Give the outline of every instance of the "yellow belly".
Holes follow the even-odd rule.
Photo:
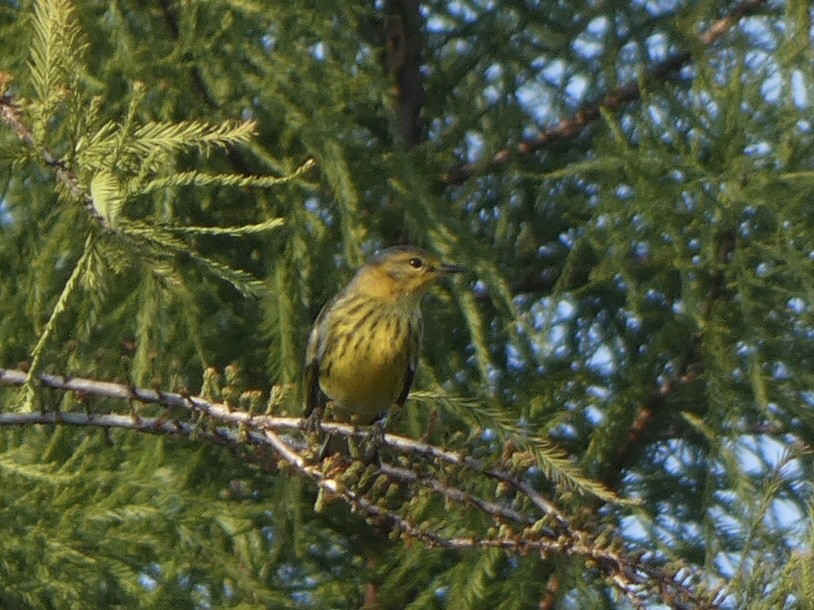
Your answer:
[[[366,425],[371,423],[383,415],[401,394],[406,380],[409,363],[409,351],[408,342],[404,341],[394,345],[391,341],[369,341],[369,346],[360,346],[352,356],[327,361],[320,377],[320,388],[334,403],[331,411],[336,419]]]
[[[320,363],[319,384],[326,396],[333,401],[332,414],[336,419],[365,425],[372,423],[386,412],[404,391],[409,368],[415,366],[421,331],[420,313],[416,310],[407,316],[399,312],[384,314],[377,310],[372,314],[363,313],[356,317],[340,318],[334,327],[327,330],[326,335],[332,338],[326,346]]]

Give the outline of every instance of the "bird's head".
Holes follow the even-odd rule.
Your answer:
[[[359,269],[353,281],[357,288],[368,294],[392,303],[400,307],[415,307],[430,287],[443,276],[464,271],[463,267],[444,263],[434,255],[422,249],[410,246],[398,246],[383,250],[368,260],[364,266]]]

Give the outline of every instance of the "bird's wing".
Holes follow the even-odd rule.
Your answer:
[[[397,407],[402,407],[405,403],[411,389],[418,363],[420,348],[423,332],[423,321],[420,316],[410,322],[414,326],[410,335],[409,355],[407,365],[407,369],[403,388],[396,402]]]
[[[310,335],[306,350],[305,373],[305,396],[306,400],[305,415],[307,417],[311,415],[313,411],[321,406],[321,392],[319,384],[320,351],[322,350],[321,343],[320,331],[325,313],[330,305],[330,303],[321,310],[314,323]]]
[[[307,363],[307,367],[305,373],[305,381],[306,405],[304,415],[307,417],[311,415],[316,408],[320,407],[321,399],[321,391],[319,387],[319,365],[318,360],[314,359]]]
[[[396,407],[402,407],[406,401],[410,391],[414,378],[416,367],[415,362],[410,362],[407,368],[405,380],[403,388],[396,402]]]

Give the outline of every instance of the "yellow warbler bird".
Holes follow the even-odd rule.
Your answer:
[[[307,347],[305,380],[306,402],[305,416],[319,417],[327,398],[329,411],[336,420],[366,426],[381,418],[392,405],[401,406],[405,403],[415,374],[423,329],[420,305],[422,297],[433,284],[445,275],[463,271],[462,267],[443,263],[435,256],[421,249],[408,246],[398,246],[382,250],[358,270],[351,282],[322,309],[313,326]],[[324,457],[327,444],[319,458]]]

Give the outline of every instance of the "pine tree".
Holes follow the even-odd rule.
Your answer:
[[[814,607],[810,532],[814,389],[814,227],[806,189],[811,187],[811,10],[806,2],[732,2],[305,2],[100,3],[39,0],[0,6],[0,537],[0,606],[10,608],[549,608],[712,607],[761,609]],[[424,307],[428,330],[417,378],[406,410],[391,417],[380,464],[314,459],[315,434],[302,428],[301,374],[305,342],[314,316],[368,255],[397,243],[414,243],[470,270],[429,295]],[[323,431],[365,438],[369,432],[325,421]]]

